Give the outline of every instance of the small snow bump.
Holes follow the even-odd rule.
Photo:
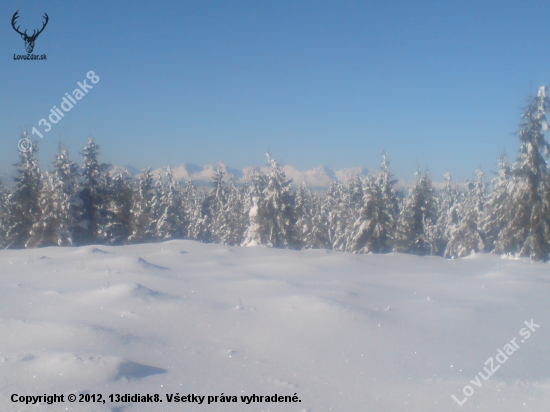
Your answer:
[[[150,263],[144,259],[140,257],[138,259],[138,264],[142,267],[146,269],[151,269],[168,270],[169,268],[157,265]]]
[[[115,376],[115,380],[119,379],[123,377],[130,381],[143,378],[154,375],[163,374],[167,372],[167,370],[162,368],[155,367],[137,363],[130,361],[125,361],[119,365],[117,375]]]

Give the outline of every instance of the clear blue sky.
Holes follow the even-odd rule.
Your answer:
[[[395,175],[410,180],[417,165],[429,169],[435,181],[448,171],[458,180],[472,176],[480,164],[489,176],[504,149],[513,161],[519,146],[515,133],[527,95],[550,80],[549,1],[235,1],[5,1],[0,2],[0,170],[6,171],[17,159],[17,143],[22,128],[38,127],[38,122],[93,69],[102,80],[39,142],[42,165],[52,162],[61,133],[75,161],[90,134],[102,148],[102,160],[113,164],[157,167],[191,162],[201,165],[220,161],[237,168],[265,163],[264,154],[269,147],[274,157],[301,170],[323,165],[336,169],[355,166],[378,167],[382,148],[388,152]],[[47,54],[48,61],[13,61],[13,54],[24,54],[24,42],[11,27],[11,16],[18,9],[21,28],[39,28],[45,11],[51,20],[36,42],[34,54]]]

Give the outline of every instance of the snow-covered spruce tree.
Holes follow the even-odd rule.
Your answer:
[[[58,146],[58,154],[56,155],[56,159],[54,163],[54,177],[58,179],[64,186],[64,189],[68,195],[74,195],[76,185],[78,184],[78,165],[74,161],[70,160],[69,152],[67,150],[64,142],[60,142]]]
[[[334,212],[335,206],[337,202],[337,182],[331,182],[325,192],[322,196],[320,200],[320,211],[321,219],[325,226],[326,232],[327,242],[327,246],[330,250],[333,248],[334,236],[336,225],[336,217]]]
[[[171,167],[169,166],[166,173],[166,180],[163,185],[160,198],[159,211],[159,216],[156,228],[156,237],[161,240],[180,239],[187,237],[187,223],[185,218],[183,200],[182,189],[179,183],[174,179]]]
[[[296,245],[297,249],[305,249],[305,238],[310,229],[310,225],[312,221],[312,210],[311,200],[312,194],[307,188],[304,182],[301,182],[298,186],[295,193],[294,198],[296,218],[297,218],[294,228],[297,243]]]
[[[203,194],[198,192],[197,189],[191,180],[188,180],[183,191],[183,209],[185,214],[188,218],[187,235],[188,239],[200,240],[204,241],[204,237],[203,234],[207,232],[206,223],[207,225],[207,219],[202,215],[203,207],[202,207],[204,198]]]
[[[337,250],[345,250],[351,231],[351,224],[349,223],[351,219],[351,206],[349,198],[349,190],[343,186],[341,182],[332,182],[323,198],[321,206],[321,212],[322,218],[326,225],[329,248]]]
[[[249,222],[245,233],[243,243],[242,241],[241,246],[245,247],[258,246],[262,245],[262,233],[260,213],[260,209],[259,205],[260,201],[259,197],[253,196],[250,202],[250,207],[248,211]]]
[[[55,187],[53,177],[50,173],[46,172],[42,177],[41,190],[40,189],[38,204],[39,202],[40,215],[38,219],[33,223],[29,232],[29,238],[25,245],[26,248],[30,248],[52,246],[56,245],[55,236],[56,238],[55,228],[56,212],[57,208],[54,204],[53,196]]]
[[[445,257],[464,257],[471,254],[484,251],[485,246],[483,233],[480,228],[481,224],[481,218],[483,213],[486,193],[484,181],[484,173],[478,168],[477,173],[478,178],[475,184],[468,182],[466,184],[466,192],[458,204],[458,208],[459,222],[450,228],[449,235],[449,240],[445,252]]]
[[[415,173],[416,179],[415,186],[409,190],[409,194],[404,200],[401,212],[398,220],[395,251],[420,255],[428,255],[434,252],[432,247],[433,241],[432,236],[433,232],[433,228],[437,219],[437,208],[433,185],[427,171],[423,176],[419,170]]]
[[[74,232],[74,240],[77,245],[90,244],[100,241],[99,233],[102,210],[104,206],[104,195],[101,184],[104,174],[108,168],[108,164],[100,164],[98,159],[99,153],[99,146],[95,143],[93,138],[90,137],[87,144],[81,153],[83,157],[82,176],[79,186],[78,197],[81,201],[78,219]]]
[[[351,251],[351,244],[355,235],[354,230],[354,225],[360,215],[363,205],[365,180],[356,174],[350,178],[347,189],[347,195],[344,199],[348,202],[340,206],[347,209],[346,211],[347,219],[340,221],[346,225],[341,228],[342,230],[335,246],[335,250]]]
[[[491,187],[491,191],[487,198],[485,209],[481,221],[481,227],[482,231],[485,235],[485,250],[491,253],[495,253],[496,242],[500,233],[507,225],[511,220],[510,214],[512,211],[509,198],[510,168],[507,158],[504,156],[499,159],[498,165],[500,170],[492,181]]]
[[[221,243],[223,235],[222,232],[222,226],[224,226],[225,220],[224,212],[227,199],[227,194],[223,179],[225,174],[225,166],[220,162],[212,179],[213,188],[208,194],[204,200],[203,207],[203,216],[205,217],[206,229],[205,233],[203,236],[203,241],[208,242]]]
[[[155,194],[152,177],[149,167],[141,172],[142,173],[135,187],[132,198],[131,219],[131,234],[128,239],[129,242],[134,243],[152,242],[155,237],[156,221],[154,217],[153,205],[153,201]]]
[[[267,159],[271,166],[271,170],[266,179],[267,184],[263,192],[263,199],[260,205],[260,222],[262,234],[265,236],[265,244],[270,247],[283,248],[296,248],[296,242],[295,234],[293,230],[296,220],[294,209],[294,200],[290,192],[292,180],[287,179],[282,167],[267,152]]]
[[[354,210],[359,211],[362,206],[364,194],[363,189],[364,185],[364,181],[357,175],[353,175],[349,181],[348,188],[350,196],[350,201],[353,206]]]
[[[485,174],[481,168],[476,170],[476,174],[477,178],[474,184],[474,193],[473,191],[474,200],[473,200],[475,212],[479,218],[483,215],[487,198],[487,186],[485,182]]]
[[[265,233],[261,225],[263,216],[261,214],[266,212],[260,207],[264,202],[264,193],[266,188],[267,182],[266,178],[258,173],[254,167],[244,202],[245,206],[245,215],[248,219],[248,223],[246,227],[241,246],[258,246],[264,244],[267,242]]]
[[[56,192],[56,196],[59,200],[61,207],[59,211],[59,222],[60,226],[59,230],[61,245],[73,245],[73,231],[77,221],[78,204],[81,206],[81,201],[77,196],[79,180],[79,170],[78,166],[74,161],[70,160],[69,154],[64,143],[60,141],[54,165],[53,175]]]
[[[438,217],[433,232],[434,234],[432,243],[433,255],[444,256],[451,235],[451,231],[458,225],[459,219],[459,210],[458,206],[459,200],[459,190],[457,185],[453,186],[451,180],[451,175],[448,173],[444,175],[445,181],[445,185],[439,198],[437,207],[438,209]]]
[[[98,238],[104,243],[120,245],[126,243],[131,234],[132,208],[132,190],[129,173],[120,173],[112,177],[109,173],[105,173],[102,180],[103,206],[101,211],[101,215]]]
[[[311,228],[304,240],[306,249],[325,249],[330,248],[329,239],[328,241],[327,223],[324,219],[321,209],[321,203],[322,201],[320,197],[314,194],[312,198],[312,213],[311,211],[312,219]]]
[[[69,213],[70,207],[70,203],[68,198],[63,192],[60,183],[52,173],[46,173],[43,177],[42,189],[40,193],[39,202],[41,213],[39,220],[34,223],[30,231],[30,237],[26,244],[26,247],[36,247],[72,245],[71,222]]]
[[[251,198],[256,196],[262,198],[265,189],[267,185],[267,180],[266,176],[262,175],[257,171],[255,167],[253,167],[251,176],[250,181],[248,185],[248,190],[247,195]]]
[[[304,182],[301,182],[296,191],[295,196],[295,211],[297,220],[294,229],[296,240],[296,249],[311,249],[328,248],[328,243],[327,229],[321,214],[321,206],[320,201],[306,186]]]
[[[155,239],[158,239],[158,233],[156,229],[162,213],[162,195],[164,191],[165,183],[162,174],[161,170],[157,170],[157,177],[154,185],[152,207],[152,212],[155,223],[155,227],[154,234]]]
[[[390,170],[387,156],[383,152],[383,159],[380,171],[375,174],[371,174],[364,180],[363,187],[363,202],[358,216],[353,225],[353,235],[349,247],[350,251],[356,253],[387,253],[392,251],[394,243],[396,220],[398,213],[398,204],[396,194],[392,187],[396,183]]]
[[[214,176],[212,182],[214,187],[206,197],[204,203],[204,214],[208,216],[208,224],[211,241],[218,243],[233,245],[238,245],[242,243],[244,238],[244,233],[248,225],[248,215],[249,209],[245,209],[248,203],[246,200],[248,188],[246,183],[241,190],[238,188],[232,175],[229,176],[229,181],[226,186],[223,180],[225,173],[225,165],[220,163]]]
[[[241,225],[243,229],[241,236],[244,241],[244,234],[248,226],[249,218],[248,214],[249,208],[249,181],[246,179],[238,189],[239,190],[240,200],[242,204],[240,213]]]
[[[31,230],[31,237],[28,243],[29,247],[38,247],[55,245],[62,246],[69,246],[73,244],[73,232],[76,221],[75,215],[76,189],[78,182],[78,166],[69,159],[69,155],[64,144],[60,142],[59,150],[54,163],[54,169],[52,174],[47,173],[44,178],[44,184],[40,196],[41,217],[33,226]]]
[[[20,161],[15,165],[19,176],[16,179],[16,187],[8,197],[6,205],[9,213],[6,226],[6,233],[3,245],[3,248],[21,248],[25,247],[31,235],[31,229],[34,223],[38,221],[41,216],[40,203],[40,193],[42,189],[42,178],[37,159],[35,155],[38,150],[37,144],[34,142],[27,152],[19,150]],[[23,132],[23,138],[28,138],[27,132]]]
[[[245,205],[244,201],[247,193],[247,183],[242,188],[238,188],[232,175],[231,174],[226,190],[226,201],[223,207],[222,214],[222,222],[219,233],[221,243],[229,245],[240,245],[244,239],[244,233],[246,229],[248,221],[248,217],[245,213]]]
[[[544,136],[544,132],[548,130],[546,115],[549,105],[546,85],[539,89],[536,97],[530,99],[523,114],[519,134],[521,145],[518,157],[511,170],[512,180],[510,186],[510,198],[508,203],[510,208],[510,221],[500,232],[496,241],[495,250],[499,253],[511,253],[530,257],[537,260],[550,260],[550,178],[546,159],[550,153],[550,147]]]
[[[210,242],[210,217],[207,212],[206,206],[206,198],[208,193],[205,190],[201,189],[196,191],[196,221],[194,226],[196,235],[195,239],[202,242]]]
[[[381,188],[382,197],[385,201],[387,210],[395,221],[396,225],[399,212],[399,197],[397,192],[395,191],[394,186],[397,182],[389,167],[389,161],[386,153],[382,152],[383,157],[380,172],[378,176],[378,184]],[[392,232],[392,239],[396,235]]]
[[[7,201],[9,193],[7,189],[3,184],[0,179],[0,246],[4,243],[6,236],[7,230],[8,218],[9,214],[7,206]]]

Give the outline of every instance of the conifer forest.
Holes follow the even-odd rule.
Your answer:
[[[197,189],[191,180],[183,184],[175,180],[170,167],[165,174],[154,176],[148,168],[135,178],[128,175],[108,173],[108,165],[100,162],[98,146],[92,137],[82,151],[82,164],[75,163],[61,143],[50,172],[42,172],[38,165],[38,147],[36,143],[27,151],[20,151],[15,185],[11,190],[0,184],[0,249],[11,249],[98,244],[120,245],[182,239],[242,246],[264,245],[268,247],[294,249],[328,249],[357,253],[382,253],[397,252],[455,258],[481,252],[525,257],[545,261],[550,260],[550,175],[547,163],[550,147],[544,135],[548,128],[546,117],[549,105],[546,87],[541,87],[536,95],[528,100],[522,115],[518,132],[519,150],[513,164],[502,156],[498,163],[498,173],[487,183],[483,170],[477,170],[475,180],[458,186],[447,174],[443,190],[436,191],[427,172],[417,171],[414,186],[405,191],[396,190],[388,156],[383,154],[380,168],[363,177],[356,176],[347,183],[335,182],[323,193],[312,192],[304,183],[293,186],[278,163],[268,154],[270,172],[266,174],[255,172],[248,181],[238,185],[232,177],[227,178],[220,166],[212,179],[212,187],[205,191]]]

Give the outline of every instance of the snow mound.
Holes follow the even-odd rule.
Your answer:
[[[169,268],[154,264],[149,263],[149,262],[144,259],[140,257],[138,259],[138,264],[142,267],[146,269],[153,269],[164,270],[168,270]]]
[[[135,380],[144,378],[155,375],[167,373],[166,369],[159,368],[141,364],[129,361],[126,361],[119,364],[118,368],[118,372],[114,379],[126,378],[128,380]]]
[[[160,292],[155,290],[150,289],[140,284],[136,284],[134,288],[132,289],[131,293],[133,297],[139,298],[143,300],[149,301],[153,299],[169,299],[174,297],[164,292]]]

